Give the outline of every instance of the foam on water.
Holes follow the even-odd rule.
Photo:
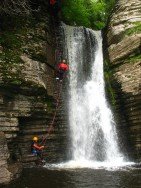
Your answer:
[[[110,163],[112,162],[96,162],[83,160],[78,162],[78,161],[71,160],[65,163],[53,164],[47,164],[43,167],[45,167],[49,169],[53,169],[51,170],[56,169],[64,170],[75,169],[81,169],[85,168],[94,169],[100,169],[111,170],[109,171],[113,170],[117,170],[115,171],[119,170],[132,169],[134,167],[135,163],[131,162],[122,162],[121,164],[121,161],[117,161]]]

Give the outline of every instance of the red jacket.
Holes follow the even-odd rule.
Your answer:
[[[40,146],[36,143],[33,143],[33,146],[32,146],[34,149],[41,150],[45,147],[44,146]]]
[[[56,0],[50,0],[50,4],[53,5],[56,3]]]
[[[58,65],[58,69],[61,70],[67,71],[69,68],[69,66],[67,64],[63,63],[59,63]]]

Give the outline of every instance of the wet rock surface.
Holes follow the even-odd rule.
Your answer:
[[[119,127],[121,131],[125,133],[126,137],[124,137],[127,141],[130,146],[130,156],[132,156],[140,161],[141,157],[141,54],[141,42],[140,44],[141,38],[141,11],[140,13],[141,7],[141,0],[118,0],[116,4],[115,9],[111,17],[109,24],[107,36],[109,57],[110,62],[109,64],[111,75],[111,85],[113,89],[113,94],[115,98],[115,108],[117,113],[120,118],[120,123]]]
[[[10,155],[8,149],[6,140],[5,136],[3,132],[0,132],[0,184],[5,183],[7,183],[11,180],[12,174],[8,169],[8,165],[7,161]]]
[[[19,56],[16,63],[10,62],[6,58],[6,53],[3,52],[1,47],[2,57],[0,67],[0,129],[5,139],[5,143],[4,147],[7,155],[3,155],[3,148],[0,149],[0,156],[4,157],[0,161],[0,183],[7,183],[19,176],[23,166],[37,165],[37,157],[31,154],[31,141],[34,136],[38,136],[41,142],[46,135],[47,137],[46,145],[43,154],[47,162],[53,162],[62,161],[66,157],[66,153],[64,151],[67,145],[67,134],[66,136],[67,128],[66,123],[67,119],[67,115],[64,114],[65,98],[65,82],[61,89],[61,97],[59,103],[59,108],[56,116],[51,134],[47,136],[47,131],[51,125],[58,97],[58,93],[60,88],[60,83],[55,81],[55,73],[56,63],[61,59],[56,59],[55,54],[55,45],[58,51],[62,51],[62,35],[58,36],[60,32],[62,34],[60,22],[54,24],[56,28],[52,27],[52,22],[51,18],[48,22],[48,32],[43,31],[41,24],[38,24],[38,27],[32,28],[27,36],[30,36],[26,45],[22,46],[22,49],[26,49],[25,53],[18,54]],[[42,35],[36,42],[32,40],[38,36]],[[26,36],[21,36],[24,41]],[[32,53],[29,53],[32,47],[33,49]],[[56,34],[54,30],[58,32]]]

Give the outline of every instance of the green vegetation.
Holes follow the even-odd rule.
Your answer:
[[[101,29],[106,25],[107,21],[108,18],[111,12],[113,7],[116,0],[62,0],[61,7],[61,17],[63,21],[67,24],[72,25],[83,26],[88,27],[94,29]],[[2,5],[0,8],[0,12],[5,18],[5,15],[14,16],[16,17],[18,14],[18,18],[20,16],[24,18],[28,18],[29,16],[33,14],[35,15],[37,13],[36,19],[42,15],[48,16],[50,12],[49,5],[49,1],[43,0],[42,1],[28,0],[19,1],[13,0],[12,1],[6,0],[0,0],[2,1]],[[56,8],[57,6],[60,10],[60,3],[56,3]]]
[[[110,14],[112,9],[115,2],[115,0],[64,0],[62,4],[62,17],[64,22],[71,25],[83,26],[95,29],[102,29],[106,25],[108,17]]]
[[[14,31],[6,31],[1,34],[0,40],[0,44],[3,48],[2,52],[0,54],[0,62],[1,68],[0,70],[4,83],[9,83],[9,82],[13,84],[21,84],[20,71],[21,73],[21,67],[23,63],[21,59],[20,58],[21,51],[22,41],[18,35],[15,34],[17,33],[13,30]]]
[[[115,106],[116,101],[115,98],[115,93],[112,87],[111,82],[111,77],[113,76],[109,75],[112,73],[108,72],[105,72],[104,75],[107,87],[106,90],[107,88],[108,96],[109,94],[111,101],[110,99],[112,106]]]
[[[21,59],[20,57],[22,54],[26,54],[30,57],[34,57],[35,60],[42,60],[42,62],[46,62],[46,56],[45,58],[43,52],[42,48],[43,48],[42,44],[45,43],[46,38],[44,33],[46,22],[42,21],[42,19],[39,23],[35,18],[31,17],[24,19],[24,21],[22,17],[13,17],[12,19],[12,23],[9,27],[9,24],[6,25],[4,21],[3,24],[3,29],[0,36],[0,73],[2,77],[2,81],[5,83],[11,83],[9,84],[19,85],[24,84],[24,81],[21,74],[21,71],[24,67],[24,63]],[[21,22],[23,23],[21,27]]]
[[[127,58],[124,62],[125,63],[135,63],[139,61],[141,61],[141,55],[139,53],[138,55],[132,56]]]
[[[112,86],[112,81],[113,73],[110,68],[109,66],[109,62],[105,60],[104,63],[105,67],[104,68],[104,76],[106,83],[106,91],[111,100],[109,101],[111,101],[111,105],[114,107],[116,103],[115,96],[116,98],[115,93]]]
[[[131,36],[129,35],[141,33],[141,22],[134,22],[133,24],[135,25],[133,27],[126,30],[125,34]]]

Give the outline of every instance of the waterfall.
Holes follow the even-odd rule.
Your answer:
[[[67,51],[69,64],[70,68],[69,75],[70,79],[69,90],[69,120],[71,136],[72,143],[71,144],[71,155],[72,160],[77,161],[107,162],[123,162],[123,155],[120,153],[118,145],[117,136],[115,128],[115,124],[113,116],[106,99],[105,93],[105,89],[103,67],[102,41],[101,32],[99,31],[94,31],[90,29],[86,29],[82,27],[77,27],[65,26],[66,43],[66,47]]]

